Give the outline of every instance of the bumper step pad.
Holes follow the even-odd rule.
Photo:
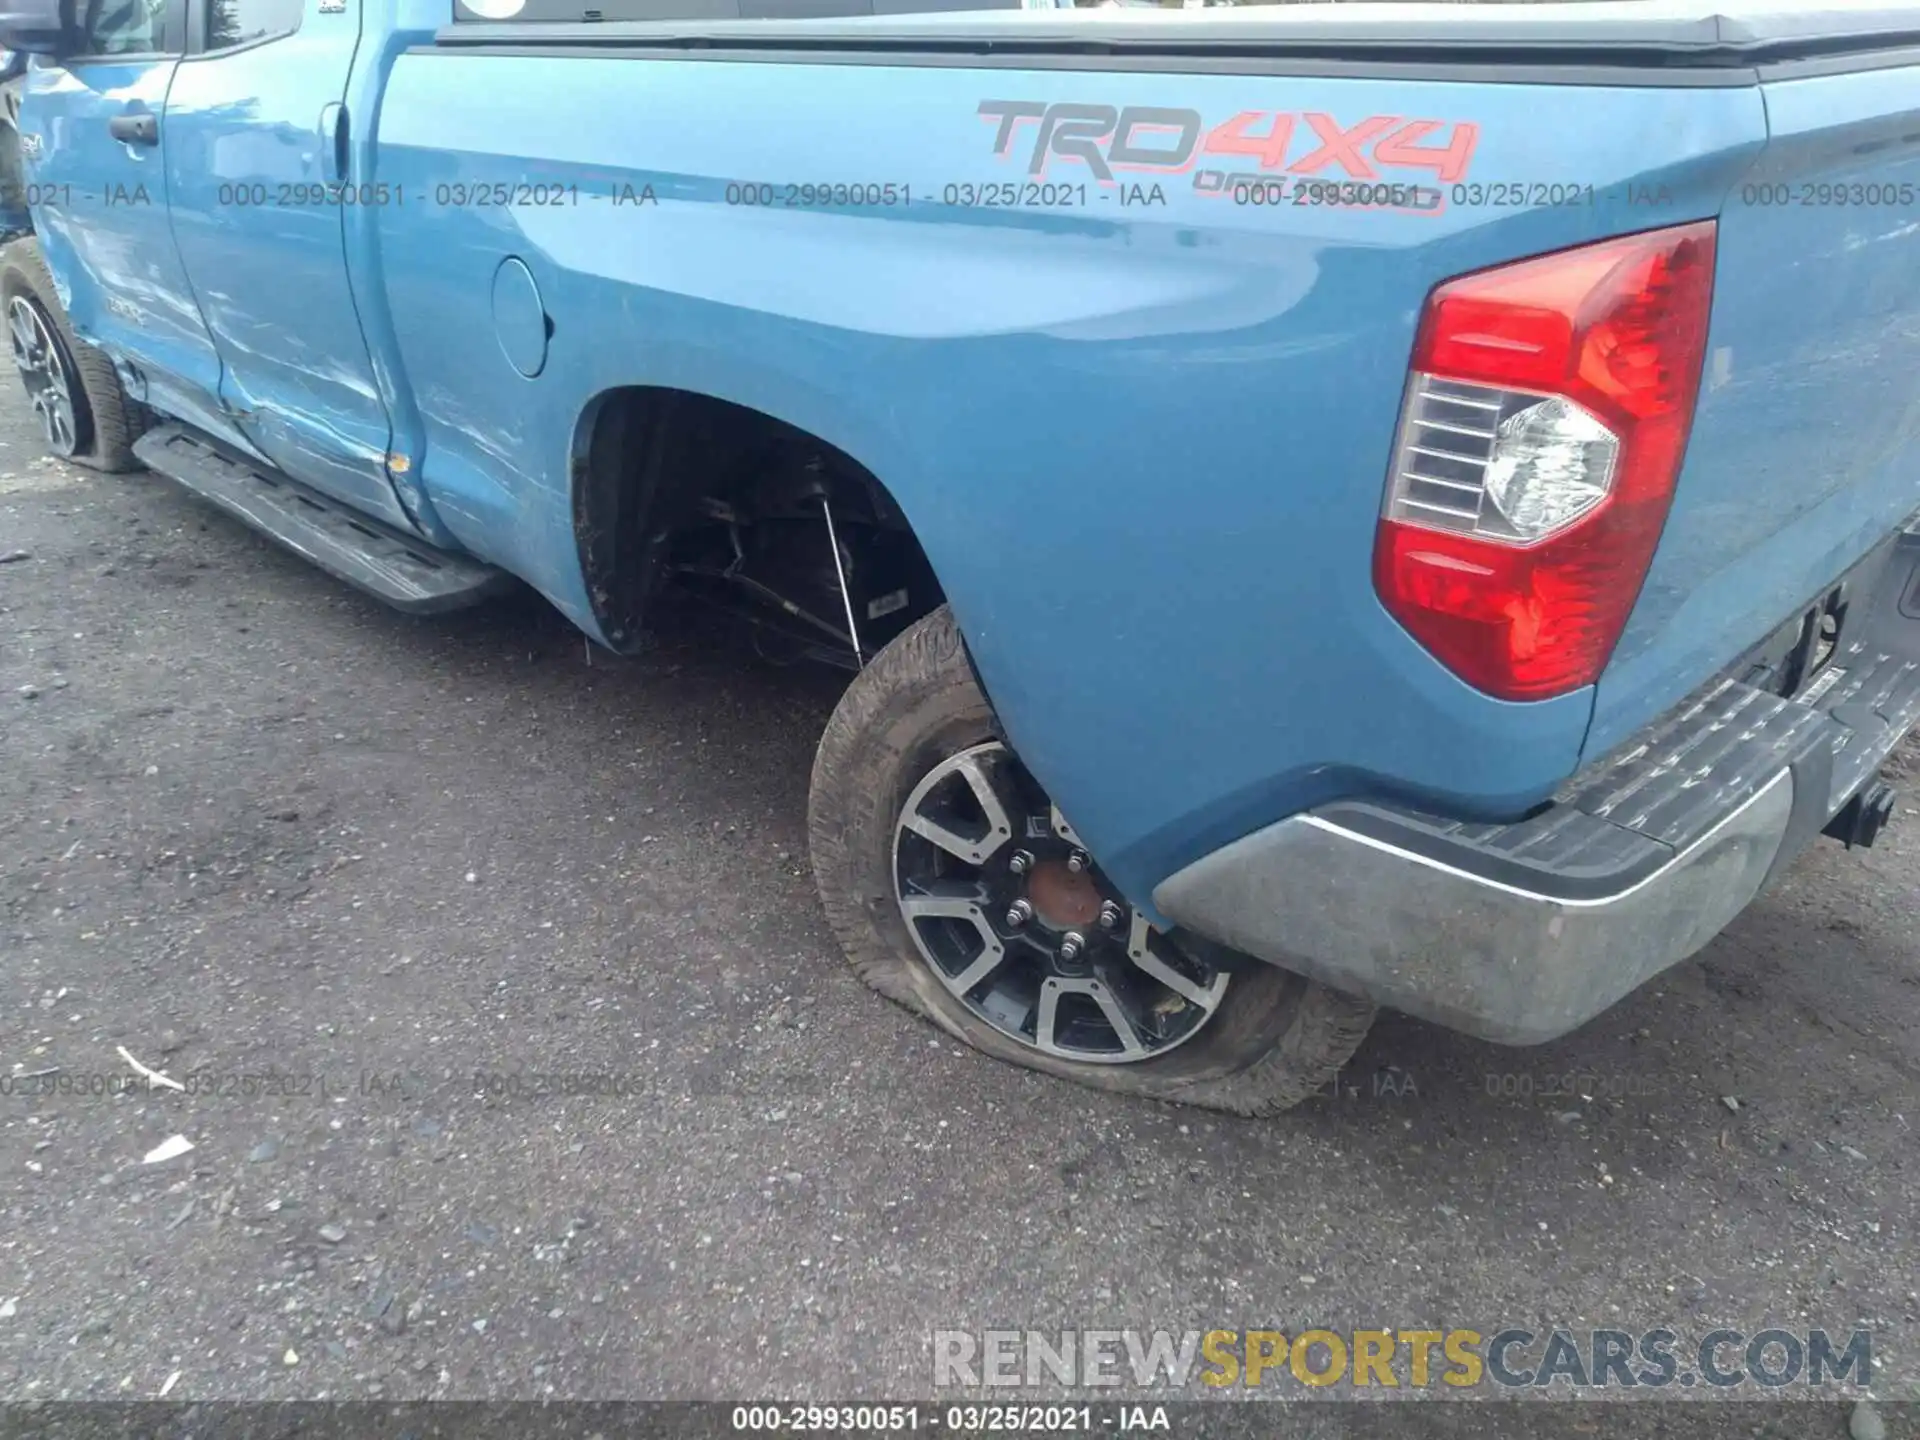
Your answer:
[[[1314,813],[1344,828],[1532,893],[1576,900],[1616,894],[1669,862],[1786,769],[1794,775],[1794,812],[1779,864],[1788,863],[1871,777],[1904,735],[1920,721],[1920,621],[1899,608],[1911,577],[1920,576],[1920,534],[1903,534],[1891,549],[1856,639],[1850,639],[1793,699],[1728,678],[1718,679],[1630,743],[1579,771],[1537,814],[1506,823],[1462,822],[1412,809],[1355,802],[1326,805]]]

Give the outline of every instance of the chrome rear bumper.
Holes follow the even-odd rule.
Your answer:
[[[1549,805],[1517,822],[1486,825],[1378,803],[1341,802],[1288,818],[1202,857],[1156,886],[1154,902],[1164,914],[1201,935],[1340,989],[1484,1038],[1518,1045],[1546,1041],[1573,1029],[1710,941],[1862,790],[1890,751],[1920,719],[1920,536],[1904,535],[1879,554],[1863,631],[1791,700],[1724,677],[1625,746],[1574,777]]]
[[[1784,769],[1714,828],[1655,872],[1611,896],[1582,899],[1553,896],[1472,874],[1310,814],[1290,819],[1217,852],[1162,884],[1155,899],[1165,912],[1224,943],[1458,1030],[1517,1045],[1552,1039],[1584,1022],[1654,975],[1704,946],[1758,894],[1779,855],[1794,805],[1792,774]]]

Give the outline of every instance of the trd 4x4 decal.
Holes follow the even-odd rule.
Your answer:
[[[1476,123],[1382,115],[1345,125],[1323,112],[1243,111],[1209,129],[1199,112],[1181,108],[987,100],[980,103],[977,114],[995,123],[994,154],[1001,157],[1024,155],[1028,174],[1042,176],[1053,158],[1082,163],[1101,181],[1111,181],[1115,169],[1185,173],[1210,155],[1251,165],[1251,175],[1275,173],[1355,180],[1381,179],[1382,172],[1421,170],[1443,185],[1466,177],[1480,132]],[[1223,189],[1218,171],[1215,180],[1206,189]]]

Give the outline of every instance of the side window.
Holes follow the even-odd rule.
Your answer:
[[[178,10],[166,0],[77,0],[74,18],[80,44],[77,52],[62,57],[65,61],[128,55],[180,53],[184,34],[169,34],[169,20],[177,16]]]
[[[215,51],[294,33],[300,26],[305,0],[207,0],[208,27],[206,50]]]

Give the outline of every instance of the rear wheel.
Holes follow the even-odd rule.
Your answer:
[[[990,1055],[1100,1088],[1248,1114],[1277,1112],[1303,1100],[1335,1075],[1367,1032],[1371,1005],[1185,935],[1157,930],[1110,883],[1050,798],[1001,737],[944,607],[902,634],[856,677],[829,723],[814,768],[810,822],[813,863],[825,911],[856,971],[874,988]]]
[[[72,332],[36,240],[20,239],[0,253],[0,299],[12,355],[48,448],[56,455],[109,472],[137,468],[131,448],[142,427],[142,411],[126,395],[107,355],[79,340]]]

